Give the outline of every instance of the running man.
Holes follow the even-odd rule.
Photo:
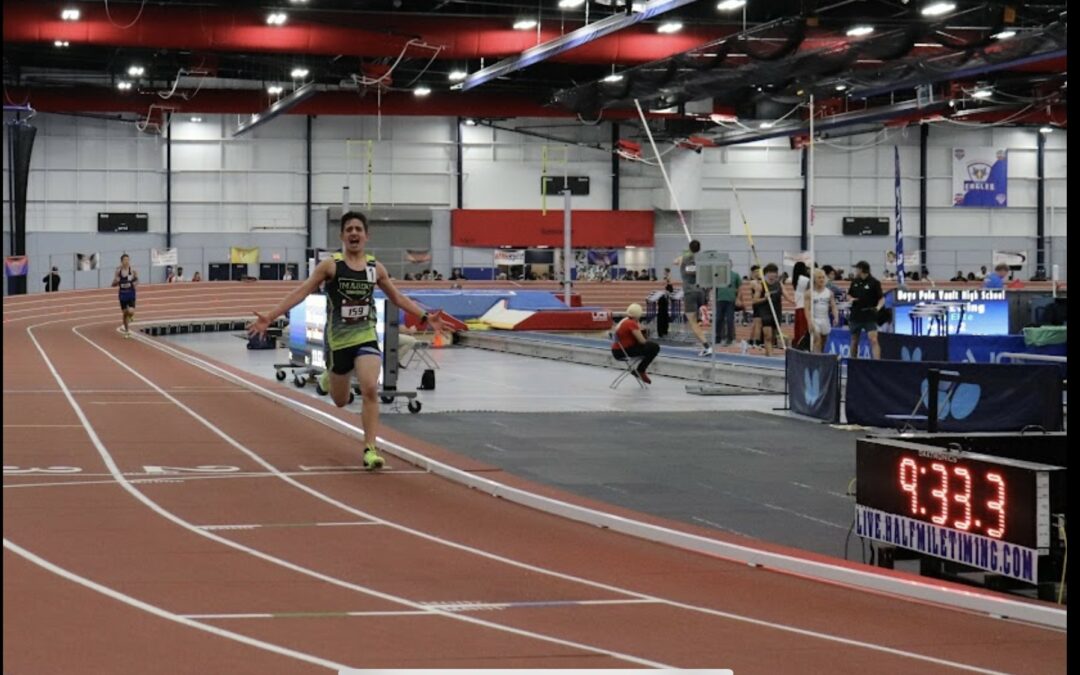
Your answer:
[[[327,369],[320,378],[320,386],[331,395],[336,406],[343,407],[349,403],[351,374],[356,371],[360,385],[363,402],[361,411],[365,442],[363,464],[366,470],[380,469],[385,462],[376,450],[379,415],[378,380],[382,362],[377,340],[374,292],[376,284],[396,306],[428,323],[438,332],[444,328],[439,311],[429,314],[396,288],[383,265],[365,251],[369,233],[368,221],[362,213],[348,212],[342,216],[340,235],[344,250],[322,261],[309,278],[273,309],[263,312],[254,312],[256,319],[247,329],[250,334],[265,334],[270,324],[325,283],[327,296],[327,324],[325,334],[328,347]]]
[[[138,280],[138,274],[130,264],[130,257],[126,253],[121,255],[121,264],[116,270],[111,286],[118,287],[119,302],[123,317],[124,338],[131,338],[129,325],[134,315],[136,303],[136,284]]]

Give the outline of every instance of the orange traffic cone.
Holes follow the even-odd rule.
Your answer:
[[[443,348],[443,339],[441,331],[436,331],[434,337],[432,345],[433,348]]]

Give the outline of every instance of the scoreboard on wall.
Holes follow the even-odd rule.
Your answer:
[[[1051,514],[1064,512],[1066,468],[980,454],[954,451],[896,439],[873,438],[856,441],[856,531],[858,536],[1032,584],[1040,583],[1040,567],[1051,551],[1059,546]]]

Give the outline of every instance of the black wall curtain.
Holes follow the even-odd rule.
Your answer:
[[[12,221],[10,255],[26,255],[26,200],[30,169],[31,154],[37,129],[24,121],[16,121],[8,124],[9,146],[11,153],[9,167],[11,174],[11,187]],[[8,295],[26,294],[27,290],[27,276],[8,278]],[[28,275],[37,271],[29,270]]]

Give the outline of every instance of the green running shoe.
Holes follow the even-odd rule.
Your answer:
[[[376,451],[372,446],[366,449],[363,458],[363,467],[368,471],[380,469],[384,466],[384,460]]]
[[[330,370],[326,369],[319,376],[317,382],[319,388],[324,395],[329,392],[329,374]]]

